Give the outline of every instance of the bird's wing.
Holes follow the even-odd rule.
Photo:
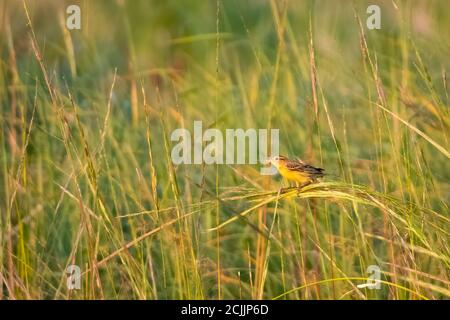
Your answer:
[[[324,170],[324,169],[312,166],[300,160],[295,160],[293,161],[289,161],[286,165],[287,168],[294,171],[298,171],[303,172],[314,175],[322,175]]]
[[[303,169],[305,165],[303,162],[296,160],[291,160],[286,163],[286,167],[291,170],[298,171],[303,171]]]
[[[312,174],[320,175],[323,174],[324,169],[322,168],[315,167],[307,164],[305,165],[304,166],[304,171],[309,173]]]

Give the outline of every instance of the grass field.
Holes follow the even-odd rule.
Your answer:
[[[447,1],[282,1],[231,0],[209,1],[38,1],[0,0],[0,299],[450,299],[450,173],[449,128],[450,14]],[[171,133],[179,127],[192,131],[194,120],[224,132],[229,128],[280,129],[280,154],[299,157],[329,173],[322,181],[300,190],[279,188],[288,186],[279,176],[263,176],[258,165],[197,164],[173,165]],[[381,7],[381,29],[370,30],[366,25],[368,5],[376,3]],[[66,7],[77,3],[81,10],[81,30],[68,30]],[[66,270],[71,264],[81,267],[81,289],[69,290]],[[371,265],[380,270],[379,290],[362,286],[374,273]]]

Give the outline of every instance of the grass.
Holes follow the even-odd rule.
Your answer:
[[[182,6],[179,2],[81,1],[82,30],[65,29],[65,2],[2,1],[0,8],[0,138],[0,299],[446,299],[450,298],[449,133],[450,124],[448,86],[450,24],[446,2],[381,1],[382,29],[368,30],[365,24],[367,3],[342,3],[337,7],[326,1],[190,2]],[[296,190],[285,186],[279,177],[260,176],[259,165],[174,165],[171,160],[171,131],[177,128],[191,129],[197,119],[210,128],[279,128],[281,154],[297,156],[325,169],[329,174],[322,182]],[[66,268],[73,263],[81,267],[81,290],[68,290]],[[373,264],[381,269],[380,291],[359,287],[372,275],[366,269]]]

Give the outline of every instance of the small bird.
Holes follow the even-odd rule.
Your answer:
[[[300,188],[310,184],[319,181],[316,179],[324,177],[324,169],[320,168],[314,167],[306,163],[299,159],[291,160],[284,156],[281,155],[272,157],[269,161],[272,165],[276,167],[280,174],[285,178],[290,181],[295,181],[297,188]]]

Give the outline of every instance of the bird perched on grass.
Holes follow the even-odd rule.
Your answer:
[[[316,179],[324,177],[324,169],[315,167],[308,164],[299,159],[291,160],[284,156],[279,155],[273,157],[269,160],[272,165],[276,167],[280,174],[285,178],[290,181],[294,181],[299,189],[300,188],[310,184],[319,181]]]

